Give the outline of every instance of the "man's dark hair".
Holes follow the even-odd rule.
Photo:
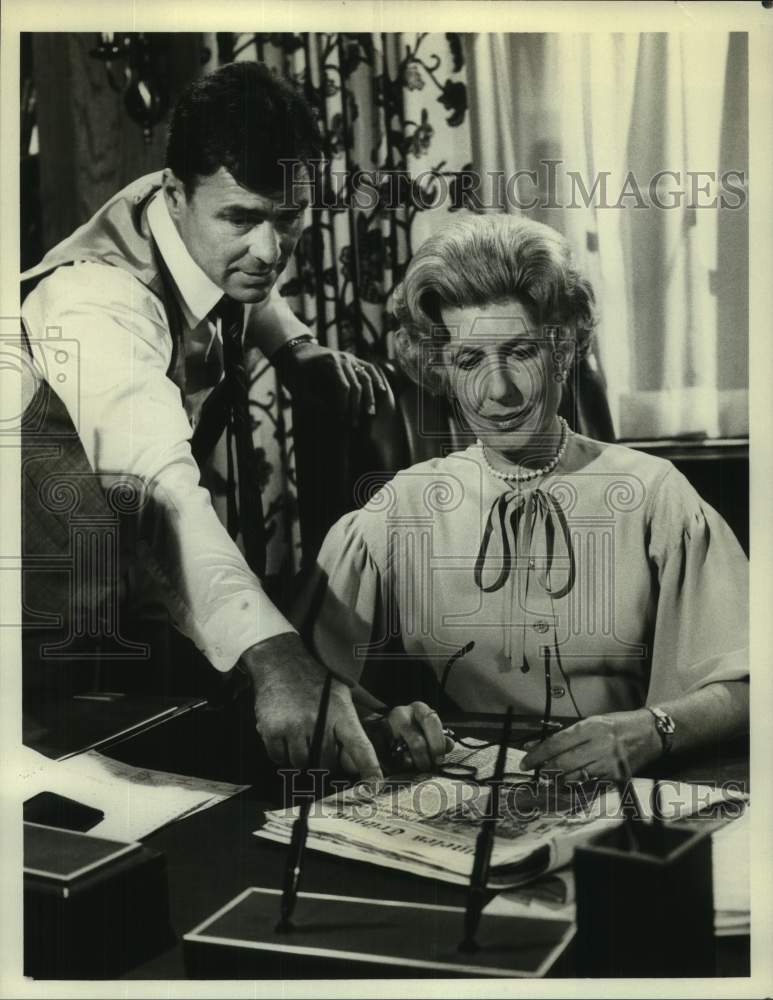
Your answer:
[[[189,85],[174,109],[169,127],[166,164],[183,183],[188,197],[192,196],[198,177],[211,175],[224,166],[241,185],[255,192],[272,193],[285,190],[285,171],[280,160],[307,161],[319,155],[321,141],[316,120],[310,106],[289,83],[274,75],[265,64],[253,62],[238,62],[228,64]]]

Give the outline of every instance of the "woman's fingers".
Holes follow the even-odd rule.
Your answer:
[[[542,768],[553,769],[555,759],[592,739],[593,733],[581,722],[546,738],[528,751],[522,762],[523,769],[528,770]]]
[[[614,776],[609,773],[609,769],[606,763],[600,759],[589,761],[583,765],[567,772],[562,776],[562,780],[567,783],[578,782],[587,782],[595,780],[606,779]]]
[[[402,753],[398,752],[406,762],[410,761],[415,769],[422,771],[431,770],[436,760],[444,756],[448,749],[447,742],[440,719],[434,711],[423,702],[415,702],[408,706],[400,706],[392,710],[387,718],[395,738],[393,744],[403,746]]]
[[[401,734],[401,737],[408,750],[403,754],[404,759],[408,759],[417,771],[429,771],[432,767],[432,763],[427,745],[423,735],[412,728],[404,730]]]
[[[443,727],[438,714],[423,703],[417,702],[412,705],[414,722],[422,731],[433,762],[444,756],[447,751],[446,744],[446,738],[443,732]]]
[[[572,749],[549,759],[547,763],[540,768],[548,776],[561,776],[562,780],[568,780],[569,773],[580,772],[591,761],[596,760],[599,756],[598,748],[593,747],[592,743],[583,743]]]

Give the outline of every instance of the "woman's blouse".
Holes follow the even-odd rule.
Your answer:
[[[511,703],[516,712],[542,714],[549,687],[554,715],[582,716],[655,704],[714,682],[748,677],[747,560],[730,528],[668,461],[571,433],[565,455],[555,471],[534,484],[518,487],[491,475],[479,445],[399,472],[362,509],[343,516],[330,530],[319,555],[313,600],[297,610],[317,654],[332,670],[357,680],[366,661],[400,641],[408,658],[429,663],[452,701],[471,712],[501,711]]]

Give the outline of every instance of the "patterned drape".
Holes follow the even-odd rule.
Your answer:
[[[294,260],[279,284],[297,315],[312,328],[321,343],[363,356],[390,356],[390,297],[415,249],[450,213],[466,206],[465,176],[471,169],[471,145],[463,39],[459,34],[315,34],[221,34],[206,41],[213,56],[205,71],[232,60],[261,60],[301,89],[318,114],[324,142],[323,160],[315,172],[317,206],[311,209]],[[252,396],[256,443],[263,470],[264,505],[267,526],[269,584],[280,601],[301,561],[290,405],[266,359],[254,357]]]

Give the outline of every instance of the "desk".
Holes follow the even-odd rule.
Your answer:
[[[256,792],[251,789],[226,802],[173,825],[145,839],[148,845],[165,853],[167,859],[172,927],[179,938],[250,885],[281,889],[285,852],[282,846],[252,836],[262,817],[262,807]],[[466,893],[463,888],[311,851],[306,858],[303,882],[304,891],[355,895],[433,904],[464,906]],[[749,975],[749,937],[717,938],[717,974],[721,976]],[[185,979],[182,947],[179,941],[176,946],[133,970],[126,976],[130,979]],[[571,945],[550,973],[551,977],[574,976]]]
[[[265,785],[247,791],[226,802],[173,825],[146,838],[147,845],[166,854],[168,868],[171,920],[178,939],[250,885],[281,888],[285,850],[283,846],[254,837],[253,832],[261,823],[264,809],[276,804],[267,800]],[[466,900],[464,888],[311,851],[307,852],[302,889],[306,891],[347,894],[422,903],[463,906]],[[127,979],[177,979],[186,976],[180,940],[174,947],[129,972]],[[717,938],[717,975],[749,975],[749,937]],[[110,752],[143,763],[142,736]],[[550,973],[551,977],[574,976],[574,957],[570,946]],[[741,757],[725,761],[727,776],[743,779],[749,767]],[[177,736],[170,741],[179,748],[185,726],[193,724],[191,718],[172,721],[166,729],[178,728]],[[202,716],[198,716],[197,735],[201,737]],[[477,726],[476,733],[484,735],[485,727]]]

